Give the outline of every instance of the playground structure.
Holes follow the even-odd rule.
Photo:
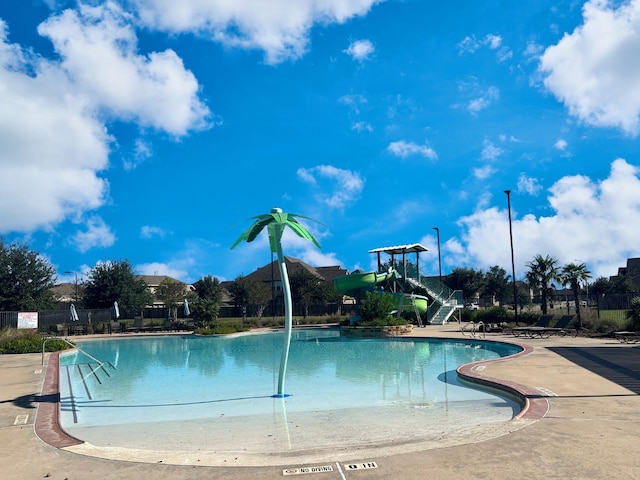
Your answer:
[[[359,272],[341,276],[334,278],[334,288],[336,292],[354,297],[359,304],[362,292],[375,290],[388,292],[395,296],[398,300],[396,313],[399,315],[403,312],[415,313],[417,325],[436,324],[441,325],[446,323],[463,308],[463,291],[455,291],[446,286],[436,278],[421,276],[420,271],[420,254],[429,250],[419,243],[373,249],[368,252],[377,254],[378,272]],[[410,272],[407,263],[407,255],[415,252],[415,272]],[[391,267],[384,272],[381,254],[389,254]],[[401,263],[396,261],[396,256],[401,256]]]

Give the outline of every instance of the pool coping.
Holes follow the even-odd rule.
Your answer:
[[[520,347],[522,351],[510,356],[478,361],[460,366],[456,370],[462,379],[505,393],[517,399],[522,406],[522,410],[506,424],[513,424],[524,420],[528,424],[543,418],[549,410],[548,400],[537,391],[532,388],[511,381],[480,375],[481,367],[492,363],[510,361],[528,355],[534,351],[532,346],[490,340],[475,340],[480,342],[503,343]],[[66,432],[60,424],[60,411],[61,407],[59,383],[59,362],[60,352],[54,352],[50,354],[46,369],[41,396],[49,400],[39,403],[34,426],[36,435],[45,443],[55,448],[76,451],[74,447],[85,445],[89,447],[84,454],[90,450],[92,446],[86,442]],[[437,337],[444,340],[458,341],[461,339]],[[96,451],[92,456],[101,456]],[[142,459],[138,459],[142,463],[149,463]]]
[[[546,397],[542,395],[539,391],[521,384],[507,380],[484,376],[479,373],[481,367],[494,363],[512,360],[531,354],[534,350],[532,346],[509,343],[509,345],[517,345],[524,350],[510,356],[484,360],[463,365],[457,368],[457,372],[464,380],[494,389],[505,392],[514,396],[522,403],[522,409],[519,414],[514,417],[512,421],[519,419],[533,421],[539,420],[546,416],[549,410],[549,403]],[[495,343],[505,343],[503,342],[497,342],[490,340]]]

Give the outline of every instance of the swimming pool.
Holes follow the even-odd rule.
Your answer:
[[[78,342],[80,348],[105,364],[100,366],[80,351],[60,356],[61,425],[67,432],[96,446],[197,451],[272,453],[285,451],[322,450],[412,443],[458,435],[471,429],[508,422],[521,407],[510,399],[463,385],[458,380],[455,370],[461,364],[519,353],[521,347],[489,342],[409,338],[379,339],[355,339],[340,337],[338,329],[294,329],[286,381],[287,398],[271,398],[276,390],[282,340],[282,331],[221,337],[174,336],[129,338]]]

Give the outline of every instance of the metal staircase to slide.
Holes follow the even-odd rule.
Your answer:
[[[419,280],[407,277],[405,281],[414,288],[421,288],[425,289],[430,297],[435,301],[430,307],[429,311],[434,313],[428,313],[428,323],[434,325],[445,325],[455,313],[463,308],[463,293],[459,290],[453,290],[448,287],[435,278],[427,277],[423,277]]]

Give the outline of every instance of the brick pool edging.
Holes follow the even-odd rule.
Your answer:
[[[520,413],[513,418],[533,421],[542,419],[549,412],[549,402],[540,392],[532,388],[507,380],[484,376],[479,373],[478,367],[496,362],[513,360],[529,354],[533,352],[533,347],[526,345],[517,345],[523,348],[523,351],[511,356],[479,361],[463,365],[457,368],[457,372],[460,377],[470,382],[482,385],[505,392],[514,396],[522,402],[523,407]]]
[[[60,403],[59,378],[59,352],[52,352],[49,357],[43,384],[40,401],[38,407],[34,426],[36,435],[44,442],[56,448],[63,448],[84,443],[84,442],[70,435],[61,428],[59,421],[61,404]]]

